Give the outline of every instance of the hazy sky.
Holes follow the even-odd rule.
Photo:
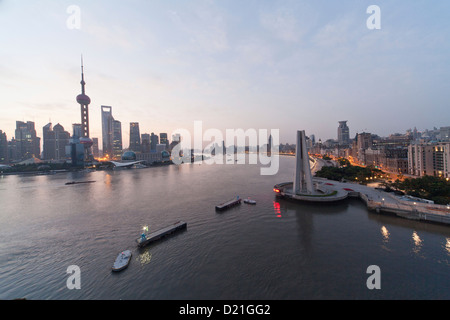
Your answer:
[[[84,56],[86,92],[90,97],[90,137],[101,137],[101,105],[112,106],[113,116],[122,123],[124,147],[129,145],[129,122],[140,122],[141,133],[171,132],[177,128],[192,129],[194,121],[203,120],[203,128],[234,129],[280,129],[280,142],[294,143],[296,130],[301,129],[322,139],[337,138],[338,120],[348,120],[351,136],[363,131],[386,135],[416,127],[420,130],[450,125],[450,1],[360,1],[354,1],[198,0],[70,1],[0,0],[0,129],[6,132],[9,139],[13,138],[16,120],[35,121],[38,135],[42,137],[42,127],[49,122],[62,124],[70,133],[72,123],[80,123],[80,108],[75,99],[80,92],[80,54]],[[381,29],[369,30],[365,22],[372,15],[365,12],[370,5],[378,5],[381,10]],[[79,6],[80,28],[69,29],[66,22],[74,22],[73,12],[66,12],[71,5]]]

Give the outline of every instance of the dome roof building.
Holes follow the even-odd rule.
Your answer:
[[[125,151],[127,152],[123,153],[122,157],[122,161],[136,161],[137,157],[135,152],[131,151]]]

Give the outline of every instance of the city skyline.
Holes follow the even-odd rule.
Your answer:
[[[79,2],[81,26],[69,29],[66,22],[72,15],[67,9],[72,4],[46,1],[30,4],[2,1],[0,5],[0,39],[7,44],[0,55],[0,69],[4,77],[0,82],[4,106],[0,123],[0,128],[10,140],[14,135],[16,121],[35,121],[38,136],[42,137],[42,127],[50,122],[71,128],[73,123],[80,123],[80,107],[75,98],[80,92],[80,55],[83,54],[86,91],[91,100],[89,107],[90,137],[102,138],[101,105],[113,106],[115,116],[125,129],[133,122],[139,122],[143,132],[167,132],[169,136],[178,128],[191,130],[195,120],[203,121],[206,127],[222,129],[231,128],[280,128],[280,142],[294,143],[294,134],[298,128],[304,128],[307,135],[314,134],[317,140],[337,139],[336,127],[339,120],[348,120],[351,139],[358,132],[372,132],[382,136],[416,127],[419,131],[447,126],[450,115],[448,86],[449,82],[450,30],[446,15],[450,7],[447,2],[419,3],[378,1],[382,19],[381,30],[369,30],[366,25],[368,3],[346,1],[342,3],[283,1],[249,1],[245,3],[212,1],[172,2],[137,2],[135,7],[117,1]],[[130,139],[129,131],[122,132],[125,149]]]

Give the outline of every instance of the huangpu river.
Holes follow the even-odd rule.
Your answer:
[[[275,176],[261,176],[259,165],[230,163],[221,165],[188,164],[139,169],[62,173],[47,175],[20,175],[0,176],[0,299],[14,299],[18,298],[59,300],[74,299],[181,299],[204,300],[256,299],[275,300],[306,299],[450,299],[450,227],[413,221],[368,211],[362,201],[353,198],[329,206],[298,203],[276,198],[272,189],[275,184],[292,180],[295,158],[280,156],[280,169]],[[136,241],[145,225],[151,232],[181,220],[187,222],[187,228],[145,248],[137,248]],[[215,205],[238,196],[257,200],[257,205],[241,204],[222,213],[215,212]],[[133,254],[128,268],[118,273],[112,272],[112,264],[120,252],[129,249]],[[368,289],[369,266],[379,267],[379,289]],[[71,265],[79,268],[79,288],[69,289],[68,280],[71,274],[66,271]],[[88,181],[93,183],[65,185],[68,181]]]

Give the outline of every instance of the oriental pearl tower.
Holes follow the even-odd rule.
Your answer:
[[[91,101],[89,97],[85,93],[85,86],[83,64],[83,58],[81,55],[81,80],[80,84],[81,84],[82,93],[75,98],[80,105],[81,109],[81,126],[82,136],[80,137],[80,141],[85,147],[85,159],[88,161],[91,155],[90,148],[93,143],[89,136],[89,105]]]

